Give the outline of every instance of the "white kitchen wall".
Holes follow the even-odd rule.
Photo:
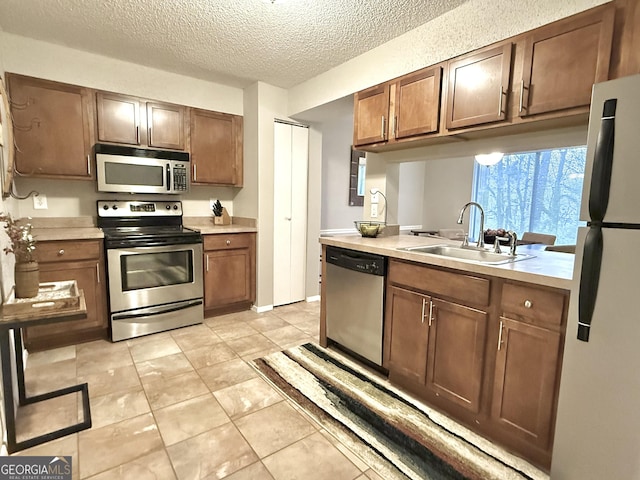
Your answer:
[[[289,90],[289,112],[291,116],[396,77],[462,54],[607,2],[609,0],[540,0],[525,2],[521,0],[470,0],[453,10],[380,46],[294,87]]]
[[[349,191],[351,148],[353,136],[353,120],[352,115],[338,117],[331,121],[325,121],[321,124],[322,136],[322,207],[321,230],[354,229],[353,221],[363,219],[363,206],[349,206]]]
[[[398,220],[398,224],[403,227],[415,227],[419,228],[424,224],[423,215],[423,210],[428,207],[425,205],[424,192],[426,188],[425,183],[423,180],[425,178],[426,162],[412,162],[410,163],[402,163],[399,167]]]
[[[456,223],[461,207],[471,199],[471,192],[474,162],[473,157],[463,157],[461,158],[452,158],[420,162],[424,167],[423,175],[424,181],[424,195],[422,217],[423,228],[429,230],[435,230],[443,228],[463,228],[468,231],[468,215],[464,219],[464,226]]]
[[[33,191],[46,195],[48,208],[44,210],[33,208],[33,196],[23,200],[17,200],[16,214],[20,217],[59,217],[96,216],[96,200],[173,200],[180,199],[183,203],[183,215],[190,217],[211,215],[209,204],[209,199],[218,199],[227,209],[230,215],[234,215],[233,202],[237,189],[225,187],[192,186],[187,194],[177,196],[169,195],[140,195],[105,193],[97,192],[95,182],[87,181],[79,181],[23,178],[15,178],[16,192],[23,196]]]
[[[234,114],[243,114],[243,93],[242,89],[227,86],[86,52],[11,34],[5,33],[1,35],[5,70],[11,72],[104,90],[128,94],[185,105]]]
[[[317,180],[322,177],[323,161],[323,133],[315,126],[309,126],[309,155],[307,192],[308,196],[307,209],[307,253],[306,276],[306,300],[313,300],[318,299],[320,292],[320,264],[321,246],[318,240],[321,230],[322,190],[323,183]]]

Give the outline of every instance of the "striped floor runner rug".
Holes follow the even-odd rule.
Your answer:
[[[346,445],[374,470],[385,479],[482,480],[519,480],[523,479],[548,480],[548,475],[518,457],[512,455],[441,414],[416,401],[391,385],[387,381],[337,352],[308,343],[304,345],[269,355],[253,361],[254,368],[339,440]]]

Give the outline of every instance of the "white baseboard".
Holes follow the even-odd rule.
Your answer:
[[[262,313],[273,310],[274,306],[273,305],[259,306],[253,305],[251,308],[251,310],[257,313]]]
[[[316,296],[311,296],[306,298],[306,302],[309,303],[313,302],[320,301],[321,298],[320,295],[314,295]]]

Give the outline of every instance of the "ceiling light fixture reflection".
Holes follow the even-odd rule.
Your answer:
[[[478,164],[485,166],[490,166],[496,164],[503,158],[504,154],[500,152],[493,152],[488,154],[479,154],[475,155],[475,159]]]

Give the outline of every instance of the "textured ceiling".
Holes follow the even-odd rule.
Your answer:
[[[267,0],[0,0],[0,28],[6,32],[62,45],[148,66],[229,85],[244,87],[258,80],[285,88],[294,86],[435,18],[468,0],[278,0],[274,5]]]

